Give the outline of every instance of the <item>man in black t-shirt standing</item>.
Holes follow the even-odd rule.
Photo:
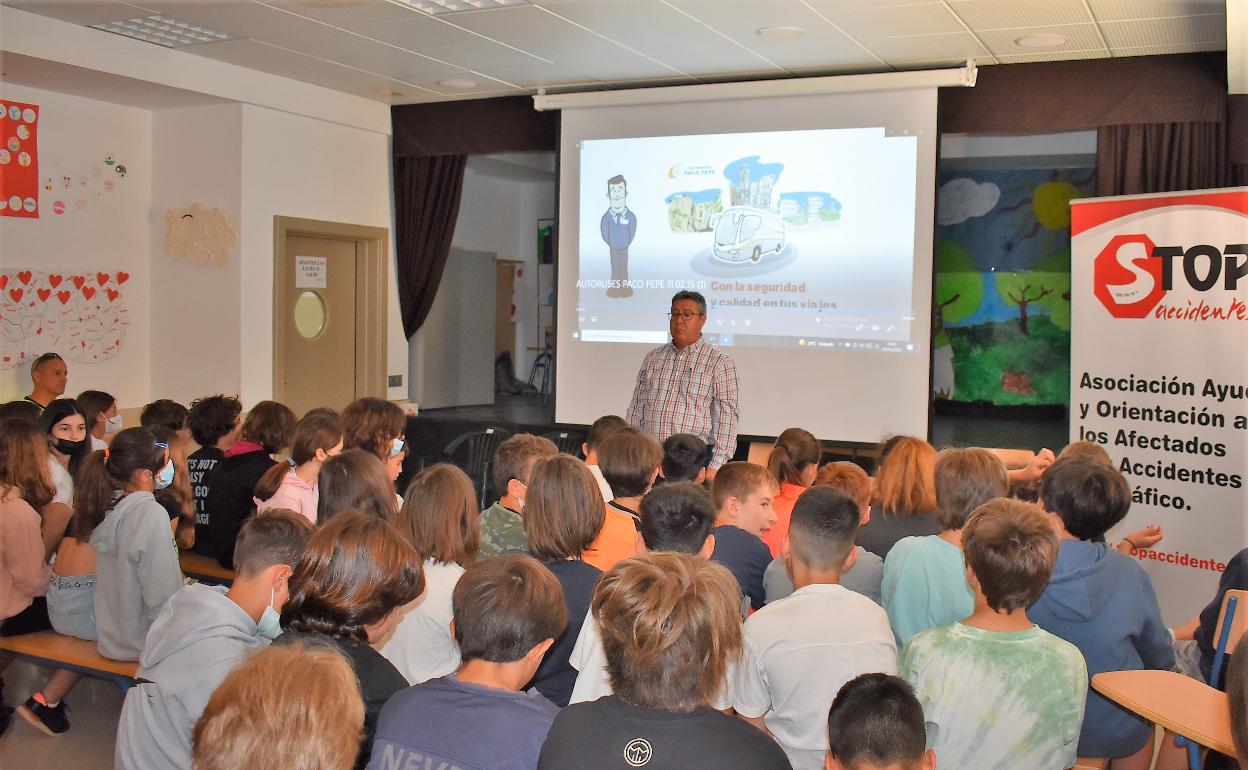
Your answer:
[[[212,484],[213,472],[224,457],[224,450],[238,440],[241,429],[242,404],[237,398],[223,395],[213,395],[193,401],[188,420],[192,436],[200,448],[187,457],[195,514],[196,543],[192,550],[203,553],[209,542],[208,527],[208,515],[205,511],[205,502]]]

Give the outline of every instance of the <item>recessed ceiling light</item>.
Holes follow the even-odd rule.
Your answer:
[[[418,10],[431,15],[438,15],[455,12],[481,10],[527,5],[531,4],[529,0],[398,0],[401,2]]]
[[[1059,34],[1035,34],[1017,38],[1013,41],[1017,46],[1027,48],[1049,48],[1058,47],[1065,44],[1069,38]]]
[[[463,78],[451,78],[437,81],[437,85],[447,88],[454,89],[465,90],[477,88],[479,84],[474,80]]]
[[[92,28],[171,48],[204,43],[228,40],[231,36],[226,33],[158,14],[148,16],[91,25]]]
[[[760,37],[768,39],[794,39],[803,36],[805,32],[804,28],[793,26],[768,26],[756,30],[756,34]]]

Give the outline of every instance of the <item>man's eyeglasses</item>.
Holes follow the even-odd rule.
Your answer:
[[[684,311],[682,312],[669,312],[667,315],[669,319],[674,320],[690,321],[703,315],[700,313],[689,311]]]

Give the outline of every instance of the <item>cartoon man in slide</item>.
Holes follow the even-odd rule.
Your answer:
[[[625,298],[633,295],[633,290],[625,285],[628,280],[628,249],[636,234],[636,217],[627,207],[627,184],[623,175],[616,175],[607,180],[609,208],[602,218],[600,224],[602,238],[610,249],[612,287],[607,289],[607,296],[614,298]]]

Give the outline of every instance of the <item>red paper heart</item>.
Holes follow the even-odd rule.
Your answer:
[[[51,289],[40,289],[36,291],[40,301],[46,302],[51,295]]]
[[[127,272],[122,271],[118,273],[117,280],[118,284],[124,284],[128,280],[130,276]]]
[[[14,302],[20,302],[24,293],[23,289],[14,289],[9,291],[10,296]]]
[[[73,276],[72,280],[76,288],[81,289],[85,282],[85,276]]]
[[[8,356],[4,356],[3,359],[4,362],[7,362],[11,360],[12,359]]]
[[[121,293],[110,288],[106,289],[106,293],[110,302],[116,300]]]
[[[59,286],[63,279],[63,276],[54,274],[49,276],[49,282],[52,287],[55,288]]]
[[[87,299],[91,299],[95,294],[97,290],[93,287],[83,287],[82,292],[83,296]]]
[[[17,273],[17,278],[24,284],[28,284],[32,276],[31,271],[22,271]]]
[[[71,292],[65,290],[57,292],[57,297],[63,305],[67,303],[71,296]]]
[[[41,335],[42,331],[42,327],[38,328],[36,333],[37,335]]]
[[[0,275],[0,289],[6,288],[8,281],[8,275]]]
[[[96,274],[97,281],[99,285],[102,285],[108,281],[110,277],[108,273],[100,272]]]

